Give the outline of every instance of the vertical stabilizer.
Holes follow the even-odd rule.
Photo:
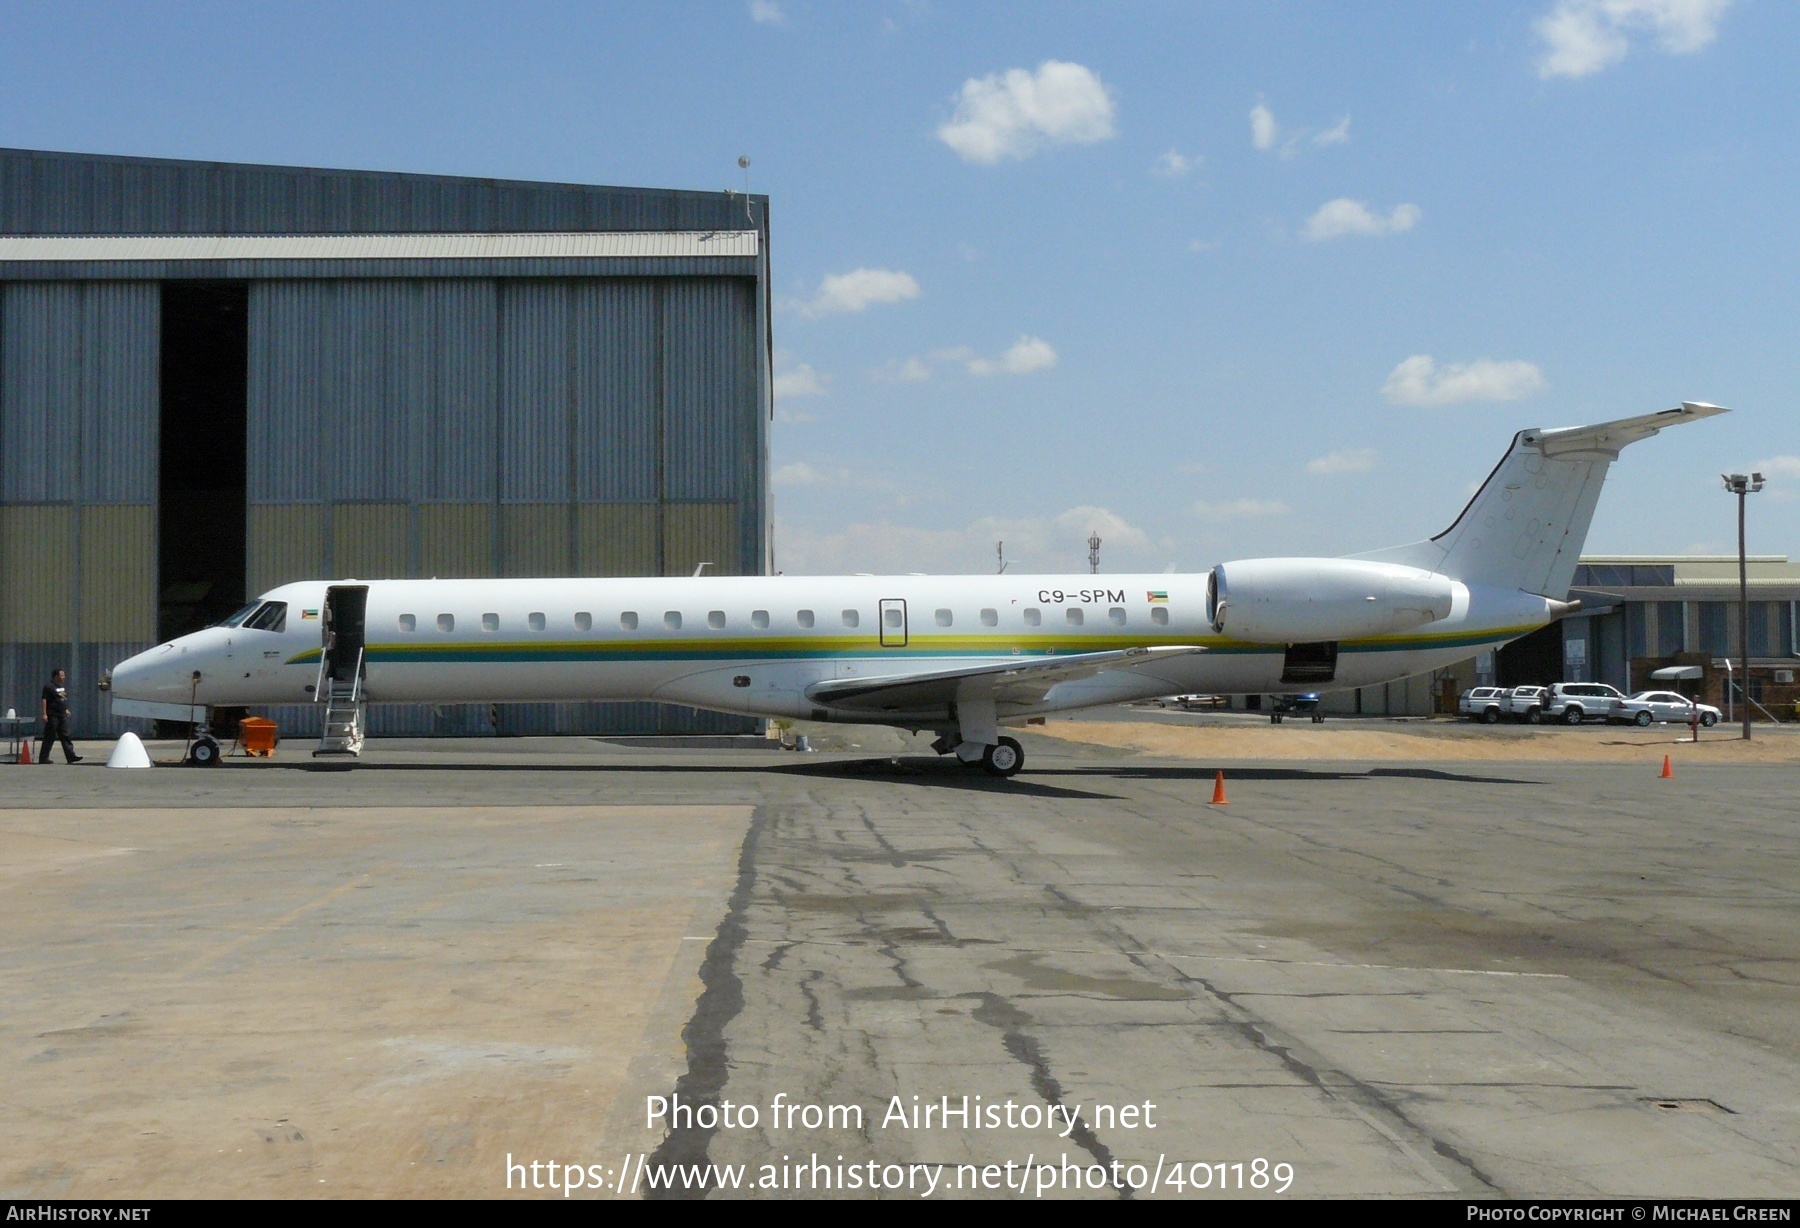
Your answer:
[[[1450,528],[1428,540],[1351,557],[1416,566],[1463,581],[1559,598],[1567,595],[1609,465],[1625,446],[1657,434],[1662,428],[1729,412],[1718,406],[1686,401],[1676,409],[1589,426],[1519,432],[1497,466]]]

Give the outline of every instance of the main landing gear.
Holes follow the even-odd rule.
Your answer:
[[[1023,767],[1024,757],[1020,744],[1011,737],[1000,737],[998,744],[986,747],[981,760],[984,770],[997,777],[1009,778],[1017,774]]]
[[[954,753],[963,764],[973,766],[978,763],[989,774],[1002,778],[1009,778],[1021,772],[1024,762],[1024,754],[1019,742],[1010,737],[1000,736],[995,744],[984,745],[969,741],[959,741],[955,733],[946,733],[933,743],[933,749],[940,754]]]

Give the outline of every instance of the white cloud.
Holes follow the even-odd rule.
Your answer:
[[[1260,99],[1250,113],[1251,134],[1253,146],[1260,151],[1277,151],[1283,159],[1292,158],[1309,139],[1316,146],[1346,144],[1350,139],[1351,116],[1345,115],[1331,128],[1315,132],[1305,128],[1289,131],[1283,141],[1283,132],[1271,110]]]
[[[1308,462],[1305,467],[1308,474],[1321,475],[1366,472],[1375,466],[1377,455],[1374,449],[1362,448],[1336,451]]]
[[[1411,229],[1421,217],[1421,211],[1416,205],[1405,203],[1397,205],[1386,218],[1371,211],[1365,203],[1346,198],[1338,198],[1323,205],[1308,219],[1302,231],[1303,237],[1314,242],[1351,235],[1383,235],[1403,232]]]
[[[818,291],[812,299],[791,305],[808,318],[859,312],[872,305],[892,303],[918,298],[921,291],[917,280],[905,272],[883,269],[859,268],[848,273],[829,275],[824,278]]]
[[[1218,250],[1222,244],[1217,240],[1191,239],[1187,245],[1187,250],[1192,253],[1201,254]]]
[[[1250,122],[1253,145],[1256,149],[1266,151],[1274,148],[1279,137],[1279,128],[1274,116],[1264,103],[1259,101],[1250,113]]]
[[[991,165],[1006,159],[1023,159],[1049,144],[1089,144],[1113,137],[1114,104],[1107,88],[1092,71],[1078,64],[1051,60],[1042,63],[1034,74],[1021,68],[964,82],[953,117],[937,129],[937,136],[966,161]]]
[[[799,486],[823,484],[827,479],[815,469],[804,462],[795,462],[776,468],[770,479],[775,486]]]
[[[776,0],[750,0],[749,9],[752,20],[758,24],[785,25],[785,14]]]
[[[1288,514],[1290,508],[1281,501],[1245,498],[1221,502],[1198,501],[1191,507],[1196,515],[1209,520],[1231,520],[1258,519]]]
[[[1054,367],[1058,360],[1057,352],[1046,342],[1036,337],[1021,335],[1019,339],[997,359],[991,360],[977,357],[967,360],[967,369],[972,374],[984,376],[997,374],[1022,375]]]
[[[1788,455],[1778,455],[1757,462],[1751,468],[1751,472],[1759,472],[1769,479],[1800,479],[1800,456]]]
[[[1545,380],[1536,364],[1522,360],[1496,361],[1484,359],[1465,364],[1451,364],[1439,370],[1430,355],[1414,355],[1397,365],[1386,380],[1381,392],[1392,404],[1433,407],[1474,400],[1509,401],[1532,395],[1545,386]]]
[[[1086,574],[1087,536],[1096,532],[1102,539],[1103,576],[1160,565],[1175,548],[1171,541],[1152,542],[1144,531],[1103,507],[1082,506],[1048,516],[984,517],[960,527],[933,529],[881,521],[853,523],[821,532],[778,516],[776,528],[776,564],[787,574],[828,574],[875,573],[992,574],[997,567],[996,541],[1004,541],[1009,573]]]
[[[789,369],[775,373],[772,383],[773,392],[777,401],[824,395],[828,391],[831,375],[818,373],[809,364],[801,363]]]
[[[1351,119],[1350,115],[1345,115],[1332,128],[1319,132],[1312,137],[1313,143],[1320,146],[1343,144],[1348,143],[1350,139],[1350,131]]]
[[[1197,155],[1189,157],[1172,148],[1159,157],[1152,168],[1152,173],[1169,178],[1182,177],[1202,163],[1203,159]]]
[[[869,372],[870,378],[881,382],[898,383],[928,380],[938,365],[960,365],[970,374],[978,376],[1007,375],[1023,375],[1054,367],[1059,360],[1057,352],[1049,343],[1033,336],[1021,334],[1017,341],[996,358],[983,357],[968,345],[936,349],[923,358],[915,356],[893,361]]]
[[[1717,24],[1731,0],[1558,0],[1554,7],[1534,23],[1534,31],[1545,46],[1537,65],[1540,78],[1564,77],[1577,78],[1597,73],[1625,59],[1635,38],[1650,36],[1661,50],[1671,54],[1690,54],[1703,48],[1716,38]]]
[[[931,377],[931,368],[927,363],[916,357],[909,357],[903,360],[892,360],[880,368],[873,369],[869,373],[870,378],[879,382],[894,383],[919,382],[927,380]]]

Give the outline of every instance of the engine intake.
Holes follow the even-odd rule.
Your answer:
[[[1400,565],[1348,559],[1252,559],[1216,565],[1207,582],[1207,616],[1216,632],[1253,643],[1286,644],[1347,640],[1397,633],[1449,616],[1456,584],[1446,576]]]

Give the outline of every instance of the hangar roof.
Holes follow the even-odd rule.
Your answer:
[[[767,196],[672,190],[0,149],[0,235],[353,235],[419,233],[470,234],[569,233],[591,231],[690,231],[767,229]]]

